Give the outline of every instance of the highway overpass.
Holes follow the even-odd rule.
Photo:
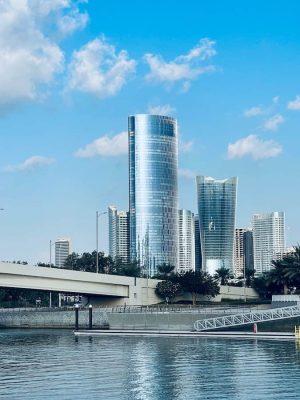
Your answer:
[[[158,282],[157,280],[113,275],[74,271],[70,270],[51,268],[0,262],[0,287],[23,288],[49,291],[65,293],[78,293],[93,298],[97,297],[99,303],[110,305],[145,305],[156,304],[162,301],[155,294],[155,288]]]

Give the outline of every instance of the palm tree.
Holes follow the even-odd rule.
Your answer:
[[[219,267],[221,268],[217,269],[215,275],[214,274],[215,279],[219,280],[221,285],[226,285],[228,282],[229,277],[230,279],[230,271],[229,269],[224,267]]]
[[[169,276],[173,274],[175,268],[173,265],[164,263],[158,266],[157,267],[158,274],[157,275],[159,278],[164,279],[168,278]]]
[[[300,246],[295,246],[294,248],[294,252],[291,253],[283,258],[281,262],[284,269],[286,278],[290,281],[291,286],[298,287],[300,286]]]
[[[285,267],[284,260],[272,260],[271,264],[274,268],[270,270],[267,276],[267,284],[269,285],[273,285],[277,286],[280,291],[284,294],[288,294],[288,289],[290,285],[290,280],[286,275],[286,271]]]

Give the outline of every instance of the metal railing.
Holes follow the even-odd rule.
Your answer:
[[[250,312],[252,309],[248,307],[230,307],[214,306],[210,307],[182,306],[169,306],[160,305],[156,306],[127,306],[105,307],[96,307],[97,310],[99,310],[111,313],[146,313],[150,314],[165,313],[181,313],[204,314],[234,314],[246,312]]]
[[[159,313],[182,313],[205,314],[219,314],[235,314],[249,312],[254,309],[246,306],[213,306],[215,305],[205,307],[201,306],[183,305],[157,305],[153,306],[117,306],[113,307],[93,306],[94,311],[113,313],[146,313],[150,314]],[[74,310],[75,306],[51,307],[27,307],[5,308],[0,308],[0,313],[10,312],[31,311],[43,312],[56,311],[67,311]],[[80,305],[79,308],[83,310],[88,309],[88,305]]]
[[[212,318],[208,319],[198,320],[194,323],[194,329],[197,331],[202,331],[230,327],[249,324],[267,321],[271,321],[295,317],[300,317],[300,307],[296,306],[291,306],[289,307],[275,308],[273,309],[257,311],[252,311],[245,313],[241,313],[234,315],[229,315],[222,317]]]

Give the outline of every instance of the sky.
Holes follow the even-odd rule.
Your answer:
[[[199,174],[221,179],[238,175],[237,227],[250,227],[253,213],[285,211],[287,246],[300,243],[299,183],[300,113],[300,4],[297,0],[205,1],[132,1],[0,0],[0,209],[0,260],[26,260],[32,263],[49,260],[49,242],[61,237],[72,238],[72,250],[79,252],[95,250],[95,211],[104,212],[110,204],[122,210],[128,210],[127,115],[138,113],[168,114],[178,119],[179,131],[179,206],[197,212],[195,176]],[[99,220],[99,248],[107,252],[107,215],[102,215]]]

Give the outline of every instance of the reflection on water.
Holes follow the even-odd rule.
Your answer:
[[[300,352],[294,342],[215,339],[197,338],[95,337],[91,338],[85,337],[74,338],[73,333],[69,331],[45,330],[32,331],[2,330],[0,334],[0,398],[7,399],[113,399],[128,400],[135,399],[146,400],[191,399],[269,400],[300,399]]]

